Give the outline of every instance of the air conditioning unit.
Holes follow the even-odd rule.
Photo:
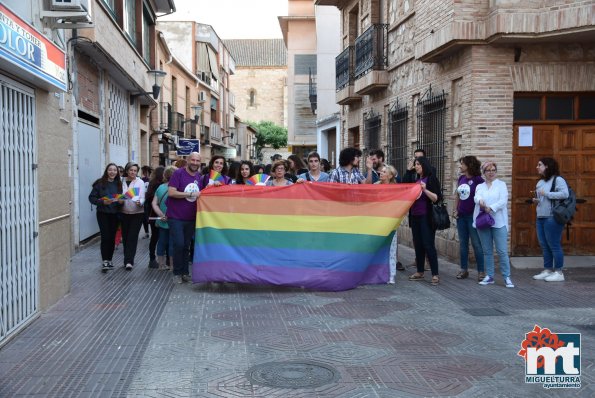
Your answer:
[[[206,101],[206,93],[204,91],[200,91],[202,92],[199,92],[198,99],[199,102],[203,102]]]
[[[53,11],[88,11],[88,0],[50,0],[50,9]]]

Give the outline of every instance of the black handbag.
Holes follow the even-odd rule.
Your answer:
[[[450,228],[451,224],[446,204],[442,201],[432,204],[432,217],[433,225],[436,230],[442,230]]]

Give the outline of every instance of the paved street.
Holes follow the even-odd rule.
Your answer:
[[[0,350],[0,397],[36,396],[45,397],[414,397],[422,396],[499,397],[595,397],[595,293],[595,268],[569,268],[566,283],[548,283],[531,280],[534,270],[513,270],[514,289],[505,288],[498,274],[496,286],[478,286],[475,271],[468,280],[455,280],[456,265],[440,260],[442,283],[435,288],[427,282],[408,282],[409,271],[399,272],[397,285],[369,286],[337,293],[303,291],[299,289],[234,285],[172,285],[169,272],[147,269],[146,240],[140,240],[136,268],[130,273],[121,268],[104,275],[99,271],[99,245],[93,244],[72,258],[72,292],[44,314]],[[577,390],[545,389],[540,385],[524,384],[524,360],[516,354],[525,335],[536,324],[559,333],[582,333],[582,388]],[[400,246],[400,260],[407,265],[414,256],[410,249]],[[119,265],[123,251],[120,247],[114,262]]]

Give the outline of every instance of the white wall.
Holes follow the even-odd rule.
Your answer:
[[[336,87],[335,58],[341,52],[340,23],[340,12],[336,7],[330,6],[315,6],[316,24],[317,48],[317,119],[322,119],[335,113],[339,112],[340,108],[335,99]]]

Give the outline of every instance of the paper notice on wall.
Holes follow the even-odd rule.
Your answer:
[[[532,147],[533,145],[533,127],[531,126],[519,126],[519,131],[518,140],[519,138],[518,146],[521,147]]]

